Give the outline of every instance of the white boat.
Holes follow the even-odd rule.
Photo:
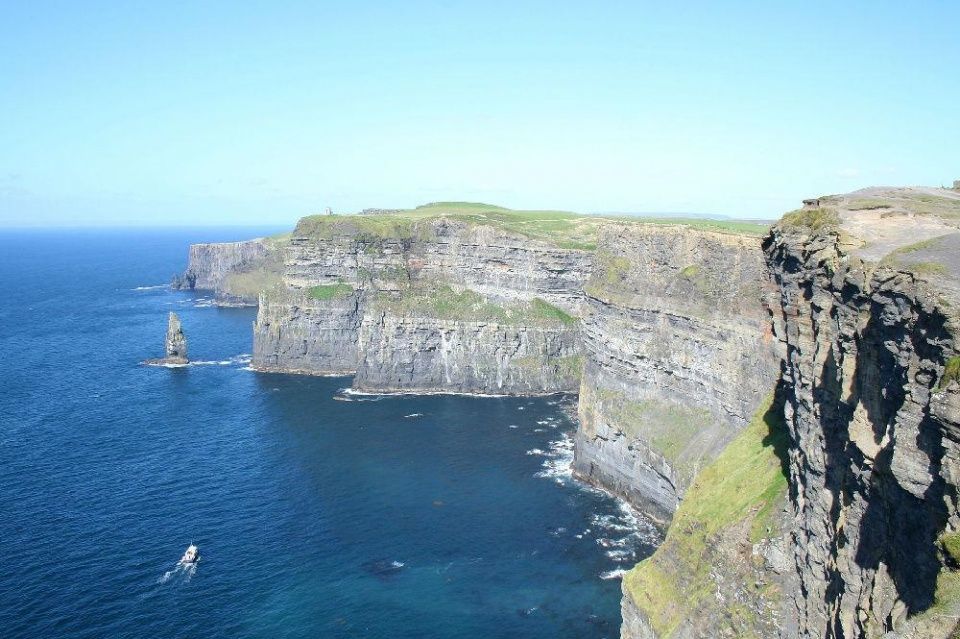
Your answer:
[[[186,550],[183,556],[180,561],[180,564],[185,565],[193,564],[197,562],[199,558],[199,554],[197,546],[191,543]]]

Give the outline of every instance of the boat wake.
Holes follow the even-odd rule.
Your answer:
[[[189,583],[196,572],[197,566],[197,562],[186,563],[181,560],[177,562],[173,568],[165,572],[158,580],[157,584],[165,584],[172,581],[175,583]]]

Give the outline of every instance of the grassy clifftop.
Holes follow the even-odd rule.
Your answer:
[[[760,408],[748,427],[737,436],[718,457],[697,476],[676,513],[665,541],[655,553],[628,573],[624,580],[624,590],[659,637],[675,637],[681,629],[688,633],[682,636],[706,636],[719,628],[736,637],[768,636],[765,630],[771,615],[758,614],[757,610],[770,611],[774,616],[779,608],[779,585],[769,581],[762,570],[763,558],[748,550],[766,539],[780,537],[777,516],[786,496],[787,482],[783,466],[787,437],[782,419],[782,410],[770,397]]]
[[[317,215],[301,218],[294,232],[294,236],[327,239],[340,234],[347,234],[374,239],[414,239],[428,233],[429,222],[443,218],[454,220],[468,224],[488,226],[567,249],[596,250],[598,229],[605,223],[612,222],[646,224],[678,224],[691,227],[738,234],[761,235],[767,231],[768,226],[760,223],[731,220],[715,220],[695,218],[671,218],[588,215],[556,210],[515,210],[489,204],[464,202],[436,202],[405,210],[349,215]]]

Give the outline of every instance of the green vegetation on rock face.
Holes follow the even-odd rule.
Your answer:
[[[311,299],[324,301],[350,296],[354,291],[353,287],[344,283],[336,283],[338,284],[312,286],[308,290],[308,295]]]
[[[488,300],[475,291],[467,289],[458,292],[448,284],[436,283],[432,287],[422,286],[405,289],[400,295],[385,293],[378,294],[376,304],[398,316],[429,318],[443,320],[491,322],[509,325],[554,326],[574,326],[578,320],[560,309],[538,298],[528,302],[503,302]]]
[[[670,464],[678,478],[688,483],[697,472],[700,461],[716,443],[713,437],[717,420],[709,411],[661,400],[632,400],[623,391],[601,388],[596,391],[594,401],[607,420],[616,425],[628,439],[641,441],[653,451],[661,456]]]
[[[942,551],[945,556],[946,567],[942,568],[937,576],[933,604],[928,608],[920,613],[908,618],[906,622],[897,628],[897,637],[949,637],[953,639],[960,637],[960,628],[957,621],[960,616],[960,546],[960,532],[949,532],[942,535],[939,540]]]
[[[224,279],[222,288],[225,293],[236,297],[255,302],[261,292],[271,292],[282,288],[282,276],[283,264],[282,255],[277,245],[282,244],[282,240],[268,240],[268,244],[273,249],[253,267],[243,271],[230,272]]]
[[[960,381],[960,356],[957,356],[949,358],[945,364],[944,371],[937,388],[944,389],[953,381]]]
[[[718,604],[716,600],[717,584],[711,573],[715,570],[726,571],[727,582],[754,583],[749,573],[738,579],[731,571],[748,570],[725,554],[725,546],[734,557],[740,552],[740,545],[779,535],[776,517],[786,497],[787,482],[784,464],[787,437],[782,417],[782,406],[776,405],[771,398],[759,410],[752,421],[693,482],[674,517],[665,541],[654,555],[639,564],[624,577],[624,588],[660,638],[671,637],[681,624],[700,617],[725,626],[730,636],[746,637],[761,634],[758,629],[764,621],[750,606]],[[759,584],[753,594],[768,601],[777,597],[776,584]]]
[[[556,321],[566,325],[575,325],[579,319],[575,317],[539,298],[534,298],[530,303],[530,314],[551,323]]]

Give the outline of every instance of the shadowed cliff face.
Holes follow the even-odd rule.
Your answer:
[[[588,311],[583,318],[583,335],[586,359],[579,407],[581,426],[576,439],[574,470],[581,476],[623,496],[666,522],[697,472],[743,428],[777,377],[776,361],[763,303],[764,268],[759,239],[679,227],[610,225],[601,232],[593,276],[586,286]]]
[[[909,237],[873,231],[890,243],[879,263],[858,258],[861,241],[849,233],[847,220],[858,221],[855,213],[841,208],[833,224],[817,230],[803,225],[781,224],[765,243],[770,271],[780,290],[780,306],[773,314],[774,328],[783,346],[786,416],[793,443],[789,466],[794,524],[790,530],[797,573],[804,587],[794,597],[803,636],[870,637],[892,631],[911,636],[947,636],[954,621],[931,622],[923,615],[937,600],[938,579],[947,578],[939,536],[957,527],[957,490],[960,424],[956,382],[943,383],[944,364],[955,356],[958,330],[952,288],[939,270],[931,277],[894,257],[914,252]]]

